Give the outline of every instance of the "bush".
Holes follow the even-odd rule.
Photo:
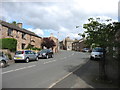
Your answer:
[[[10,53],[6,53],[7,57],[11,60],[12,60],[12,55]]]
[[[0,39],[0,42],[2,42],[2,44],[0,44],[1,46],[0,47],[3,49],[8,49],[12,52],[15,52],[16,50],[17,44],[17,40],[13,38],[2,38],[4,39]]]
[[[35,48],[37,47],[33,48],[30,49],[34,50],[39,50],[40,52],[41,48]]]
[[[26,49],[30,50],[28,49],[33,50],[39,50],[40,52],[41,48],[34,47],[30,44],[28,44],[28,46],[24,49]]]

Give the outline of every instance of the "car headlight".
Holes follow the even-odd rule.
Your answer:
[[[46,53],[41,54],[44,55],[46,55]]]

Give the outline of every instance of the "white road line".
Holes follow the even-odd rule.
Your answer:
[[[57,60],[51,60],[53,61],[44,62],[44,64],[51,63],[51,62],[55,62]]]
[[[32,66],[22,67],[24,68],[19,68],[17,69],[4,72],[2,72],[2,74],[6,74],[7,73],[16,71],[29,68],[37,66],[35,65],[30,65]]]
[[[71,54],[74,55],[76,53]]]
[[[64,57],[65,60],[67,57]]]
[[[51,84],[48,88],[51,88],[61,81],[63,80],[72,74],[74,74],[72,73],[76,71],[82,66],[80,66],[78,67],[71,72],[66,75],[55,82],[56,83]],[[89,85],[89,87],[93,88],[93,87]]]
[[[61,81],[67,77],[72,74],[72,72],[68,74],[63,77],[62,78],[58,80],[54,83],[47,88],[51,88]]]

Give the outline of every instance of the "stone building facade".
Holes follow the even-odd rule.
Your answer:
[[[85,48],[84,40],[82,39],[80,40],[75,40],[72,44],[72,50],[77,51],[82,51],[83,48]]]
[[[32,32],[22,28],[22,23],[18,23],[17,25],[11,24],[4,21],[0,21],[0,34],[1,32],[0,38],[13,38],[17,40],[17,50],[22,50],[26,48],[29,44],[33,46],[34,47],[41,48],[42,38],[37,35],[36,34]]]
[[[63,43],[65,50],[72,50],[72,46],[73,40],[69,38],[71,37],[66,37],[63,41]]]
[[[59,48],[59,41],[55,36],[54,38],[53,34],[51,34],[50,39],[51,39],[55,42],[55,46],[53,48],[53,52],[56,53],[58,52]]]

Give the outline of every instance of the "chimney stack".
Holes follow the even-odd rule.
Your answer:
[[[17,23],[17,26],[20,28],[22,28],[22,23]]]
[[[50,37],[53,37],[53,33],[52,34],[51,32]]]

